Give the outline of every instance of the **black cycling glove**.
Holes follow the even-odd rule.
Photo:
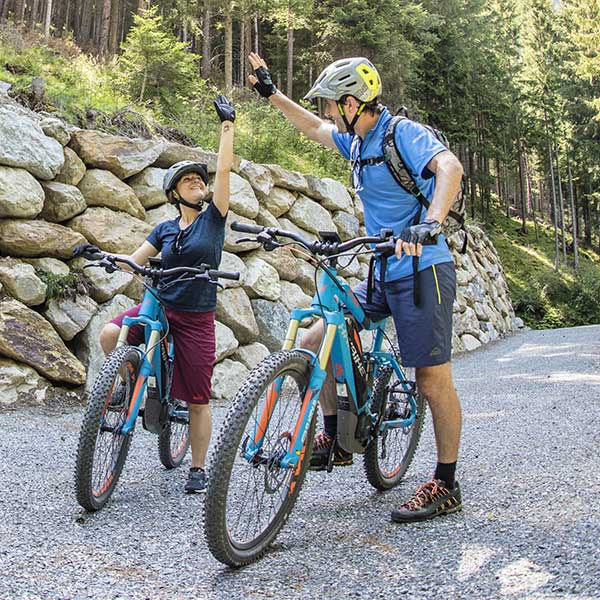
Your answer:
[[[87,243],[76,246],[73,250],[73,257],[79,257],[81,256],[90,260],[95,260],[100,259],[104,256],[104,252],[96,246],[92,244]]]
[[[258,81],[254,84],[254,88],[262,97],[267,98],[276,93],[277,89],[272,80],[270,71],[262,66],[255,69],[254,73]]]
[[[427,220],[423,222],[407,228],[401,233],[400,238],[402,241],[410,243],[419,244],[417,243],[428,245],[435,244],[437,235],[441,233],[441,224],[436,220]]]
[[[227,121],[234,122],[235,120],[235,109],[233,103],[227,99],[224,95],[218,94],[214,102],[214,106],[218,116],[221,122]]]

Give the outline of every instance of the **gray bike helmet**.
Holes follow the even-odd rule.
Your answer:
[[[382,90],[381,80],[378,71],[370,61],[362,56],[338,60],[326,67],[321,73],[310,90],[304,98],[311,101],[315,101],[319,98],[336,101],[347,95],[351,95],[364,103],[368,103],[380,95]]]
[[[174,190],[179,179],[185,174],[193,172],[199,174],[207,186],[209,180],[208,176],[207,165],[203,163],[186,160],[173,164],[166,172],[163,181],[163,190],[167,195]]]

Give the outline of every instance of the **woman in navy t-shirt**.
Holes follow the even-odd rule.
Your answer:
[[[205,164],[186,161],[177,162],[165,174],[163,188],[170,202],[178,208],[179,216],[156,226],[147,239],[130,257],[140,265],[146,264],[149,258],[160,253],[164,268],[210,264],[212,268],[218,268],[223,250],[226,216],[229,208],[230,186],[230,171],[233,159],[234,106],[223,96],[219,94],[214,104],[222,125],[212,201],[202,211],[208,192],[208,172]],[[190,281],[159,290],[175,345],[174,370],[171,396],[187,403],[189,408],[192,463],[185,489],[186,493],[203,492],[206,486],[205,461],[212,430],[211,410],[208,404],[211,392],[211,380],[215,358],[215,330],[216,286],[204,282]],[[137,316],[139,305],[116,317],[102,329],[100,342],[105,353],[110,352],[116,345],[124,316]],[[137,324],[129,330],[128,343],[137,344],[144,342],[143,328]],[[169,282],[166,277],[163,286]]]

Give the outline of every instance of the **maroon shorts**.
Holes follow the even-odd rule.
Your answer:
[[[211,393],[211,381],[215,359],[216,348],[215,335],[215,312],[188,312],[175,310],[164,307],[175,347],[174,358],[174,371],[171,396],[185,402],[193,404],[208,404]],[[142,325],[137,324],[129,328],[127,343],[134,345],[144,343],[144,333]],[[137,317],[141,305],[137,305],[116,317],[111,322],[121,328],[124,316]]]

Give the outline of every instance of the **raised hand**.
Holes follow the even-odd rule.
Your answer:
[[[249,75],[248,78],[255,90],[264,98],[268,98],[277,92],[277,88],[273,83],[270,71],[268,69],[265,61],[257,53],[250,53],[249,60],[254,71],[254,75]]]
[[[224,95],[218,94],[214,102],[214,106],[218,116],[221,122],[229,121],[233,123],[235,120],[235,109],[233,103],[227,99]]]

